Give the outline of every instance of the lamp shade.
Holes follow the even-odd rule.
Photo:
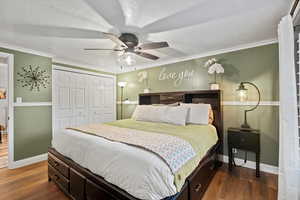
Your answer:
[[[126,87],[127,83],[128,82],[123,81],[122,82],[118,82],[118,86],[121,87]]]
[[[258,95],[258,99],[257,104],[253,107],[244,111],[244,123],[240,126],[243,128],[247,130],[251,129],[247,121],[247,113],[254,110],[259,106],[261,98],[260,90],[259,89],[254,83],[248,82],[241,82],[237,90],[239,98],[240,101],[242,102],[247,101],[248,94],[247,89],[246,87],[245,89],[245,85],[249,85],[254,87],[257,91]]]
[[[241,83],[238,88],[237,91],[239,99],[240,102],[244,102],[248,100],[248,89],[246,89],[243,83]]]

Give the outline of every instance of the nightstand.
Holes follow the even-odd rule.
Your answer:
[[[233,148],[237,149],[253,152],[256,154],[256,177],[260,177],[260,168],[259,170],[260,164],[260,131],[258,130],[252,129],[232,128],[228,128],[228,147],[229,165],[229,169],[231,172],[233,165]]]

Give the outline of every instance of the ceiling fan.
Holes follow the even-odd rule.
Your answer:
[[[148,59],[155,60],[159,59],[159,57],[148,53],[144,52],[144,50],[149,50],[162,48],[169,47],[169,44],[166,42],[155,42],[140,44],[138,38],[135,34],[131,33],[122,33],[119,37],[114,34],[110,33],[103,33],[107,38],[111,40],[118,45],[117,47],[112,49],[94,48],[86,48],[83,50],[97,50],[95,51],[102,50],[109,50],[113,51],[122,52],[121,56],[122,55],[126,55],[135,54]],[[128,64],[129,64],[131,57],[127,57],[125,58]]]

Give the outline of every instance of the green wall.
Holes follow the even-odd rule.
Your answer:
[[[50,146],[51,140],[52,126],[51,113],[51,107],[14,107],[14,159],[15,161],[34,156],[42,154],[47,152],[47,148]],[[51,76],[52,68],[52,59],[47,57],[39,56],[12,50],[0,48],[0,52],[4,52],[9,53],[14,55],[14,102],[17,97],[22,97],[23,102],[51,102],[52,100],[51,91],[52,93],[51,84],[51,79],[50,84],[47,88],[41,88],[39,92],[31,91],[27,88],[21,87],[17,81],[18,77],[17,73],[22,69],[20,68],[30,65],[35,66],[39,66],[47,71]]]
[[[127,81],[128,85],[124,90],[124,98],[129,98],[130,101],[137,101],[138,93],[143,93],[146,83],[138,81],[138,73],[141,71],[148,71],[148,86],[151,92],[182,91],[185,90],[201,90],[209,88],[209,83],[213,81],[213,77],[207,73],[207,69],[203,67],[205,62],[212,57],[219,59],[225,70],[225,74],[218,78],[218,81],[221,85],[223,96],[223,101],[237,101],[235,90],[241,81],[249,81],[257,84],[261,91],[262,95],[262,101],[278,101],[279,89],[278,79],[279,75],[278,72],[279,68],[278,59],[278,44],[264,46],[202,58],[141,70],[121,74],[117,75],[118,81]],[[261,159],[263,163],[278,166],[278,158],[279,110],[278,106],[260,106],[258,109],[248,114],[248,122],[253,128],[257,128],[261,130]],[[243,121],[243,110],[247,107],[243,106],[223,106],[224,124],[225,130],[230,127],[238,127]],[[159,80],[158,77],[164,67],[167,72],[181,72],[187,70],[194,73],[192,78],[183,80],[180,85],[175,86],[173,80]],[[125,105],[124,112],[125,119],[130,117],[136,105]],[[257,96],[254,89],[249,88],[249,100],[256,100]],[[227,155],[227,135],[225,131],[224,136],[224,151]],[[254,156],[250,153],[249,160],[254,160]],[[118,87],[118,95],[121,93]],[[118,105],[118,112],[120,107]]]
[[[14,160],[20,160],[31,157],[46,153],[48,148],[51,144],[52,134],[52,110],[51,106],[43,106],[39,107],[16,107],[14,110],[14,122],[15,126],[14,131],[15,136],[14,137]]]

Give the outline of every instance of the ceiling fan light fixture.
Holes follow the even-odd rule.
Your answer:
[[[131,66],[135,64],[136,62],[135,57],[134,59],[134,54],[130,52],[126,52],[118,58],[120,59],[119,60],[120,64],[128,66]]]

